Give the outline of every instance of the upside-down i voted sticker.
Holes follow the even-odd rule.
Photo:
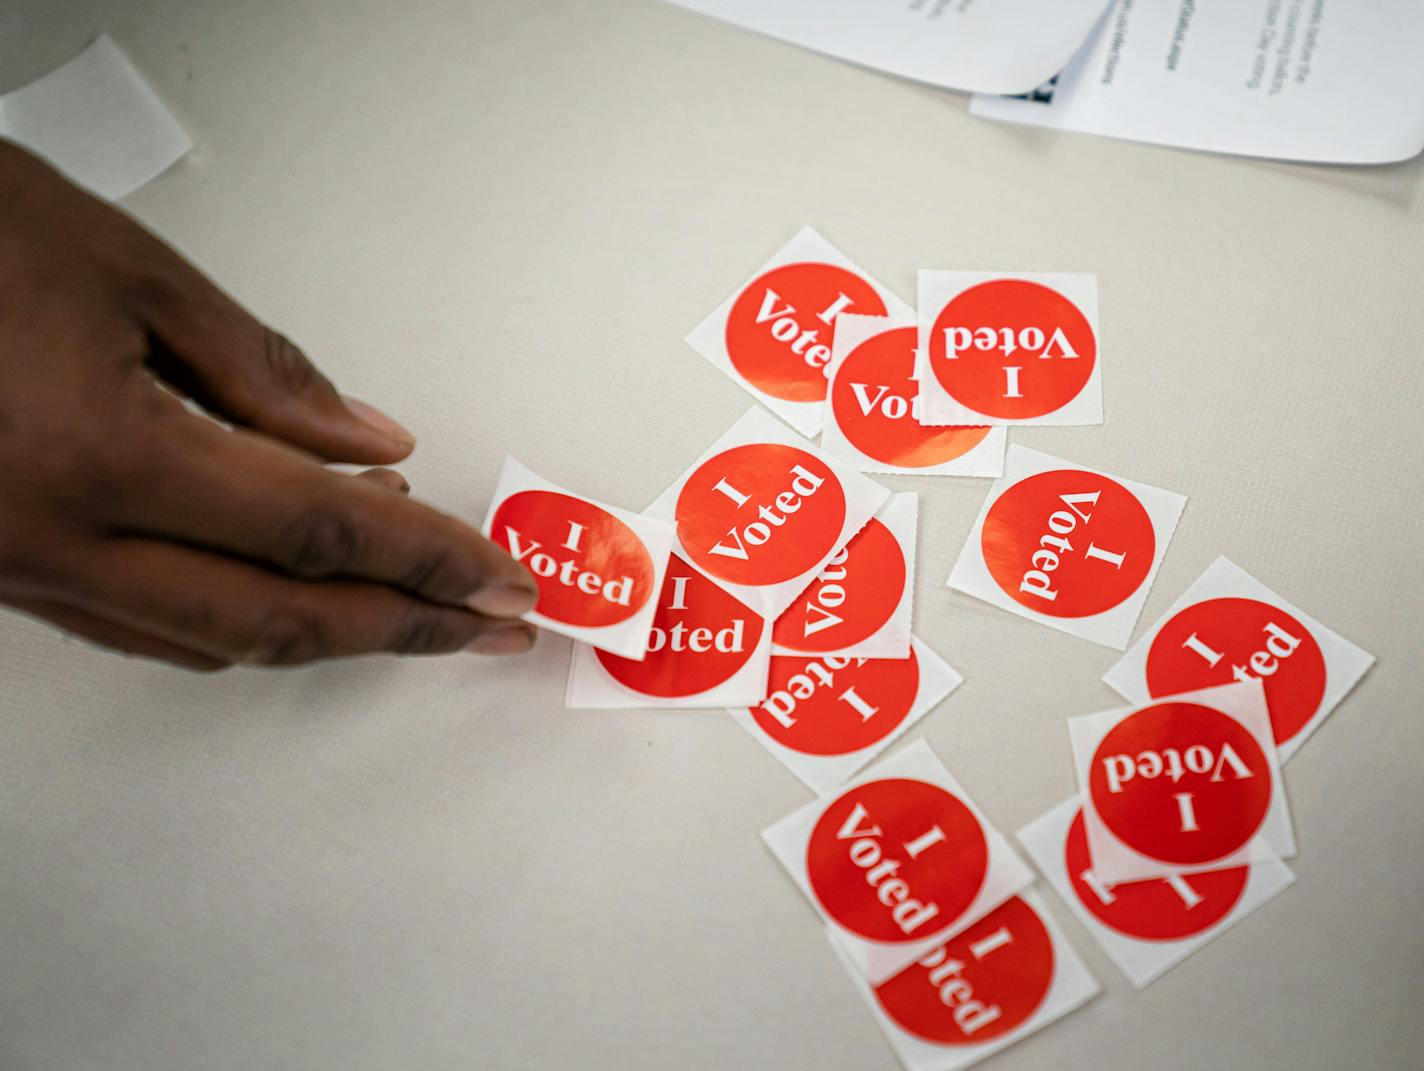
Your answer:
[[[990,825],[927,745],[921,740],[868,768],[833,797],[815,800],[763,831],[763,839],[816,909],[859,972],[878,985],[964,927],[980,919],[1031,882],[1033,876],[999,832]]]
[[[1108,884],[1098,877],[1089,854],[1080,800],[1074,796],[1018,832],[1018,838],[1049,883],[1133,985],[1141,989],[1291,885],[1296,877],[1278,857],[1245,866],[1129,883]]]
[[[867,984],[836,940],[830,942],[906,1071],[960,1071],[1069,1014],[1097,995],[1101,989],[1051,916],[1041,896],[1027,889],[879,985]]]
[[[918,277],[920,421],[928,425],[1090,425],[1103,423],[1096,277],[1090,274],[1015,274],[921,270]]]
[[[814,435],[822,426],[833,337],[839,317],[844,313],[914,315],[908,307],[811,228],[806,226],[685,338],[686,342],[789,424],[806,435]]]
[[[826,655],[773,656],[763,699],[728,712],[801,780],[819,794],[838,786],[893,742],[962,683],[963,678],[924,643],[913,639],[909,657],[898,659],[868,659]]]
[[[805,591],[777,619],[772,630],[773,654],[832,654],[880,659],[904,659],[910,651],[917,520],[917,493],[903,492],[892,494],[877,514],[825,565]]]
[[[1181,495],[1119,478],[1015,445],[1009,449],[1005,475],[994,483],[949,579],[947,585],[1039,623],[1121,650],[1126,647],[1186,501]]]
[[[1295,856],[1296,846],[1261,681],[1253,680],[1177,695],[1142,706],[1118,709],[1067,719],[1080,789],[1089,854],[1098,879],[1111,884],[1231,867]]]
[[[1275,739],[1282,763],[1286,762],[1371,667],[1374,657],[1327,628],[1223,557],[1216,560],[1104,677],[1104,681],[1132,702],[1143,703],[1149,699],[1237,680],[1260,678],[1264,684]]]
[[[770,629],[764,615],[750,608],[674,554],[670,559],[647,644],[647,654],[640,660],[627,659],[580,643],[573,646],[566,705],[577,708],[633,708],[644,707],[713,708],[759,701],[766,693],[771,648]]]
[[[543,628],[630,658],[643,657],[674,538],[673,526],[666,522],[581,498],[538,476],[510,456],[501,474],[483,528],[484,534],[504,549],[534,576],[538,589],[537,605],[522,618]]]
[[[678,553],[747,605],[755,605],[765,592],[767,613],[773,621],[801,594],[830,560],[880,508],[891,493],[881,485],[829,457],[765,412],[753,407],[649,507],[646,515],[675,522]]]
[[[830,368],[829,409],[821,440],[822,449],[866,472],[995,477],[1002,474],[1007,433],[1003,426],[927,427],[919,422],[918,386],[915,378],[918,344],[913,318],[877,317],[846,314],[838,319]]]

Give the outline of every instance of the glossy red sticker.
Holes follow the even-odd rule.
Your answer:
[[[1287,760],[1371,666],[1373,657],[1279,596],[1226,559],[1220,558],[1189,588],[1103,678],[1134,703],[1234,681],[1260,680],[1265,688],[1274,737],[1282,761]]]
[[[1102,422],[1101,380],[1096,322],[1096,279],[1090,275],[1042,275],[996,276],[977,273],[921,271],[919,282],[921,319],[918,339],[926,357],[918,372],[923,422],[930,425],[982,423],[1007,424],[1094,424]]]

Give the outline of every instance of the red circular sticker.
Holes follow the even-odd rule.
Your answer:
[[[1104,885],[1094,874],[1087,844],[1083,817],[1080,809],[1071,824],[1065,844],[1065,866],[1070,883],[1083,906],[1106,927],[1138,940],[1161,941],[1179,940],[1201,933],[1224,918],[1238,902],[1248,881],[1248,867],[1237,867],[1163,879]]]
[[[745,665],[761,640],[763,619],[675,555],[671,557],[644,659],[638,662],[597,649],[593,652],[608,673],[625,686],[644,695],[660,697],[683,697],[703,693],[729,680]]]
[[[535,576],[539,594],[534,610],[554,620],[580,627],[606,627],[626,620],[641,610],[653,593],[654,564],[640,537],[624,522],[595,504],[558,492],[531,490],[514,493],[497,508],[491,523],[491,538]]]
[[[1054,617],[1077,618],[1099,614],[1120,604],[1136,592],[1151,570],[1157,542],[1151,520],[1141,502],[1128,490],[1107,477],[1080,470],[1039,472],[1011,486],[991,505],[980,534],[983,559],[994,580],[1011,599],[1040,613]]]
[[[1166,702],[1140,709],[1111,729],[1096,749],[1089,773],[1089,791],[1098,816],[1116,838],[1142,855],[1177,865],[1208,864],[1243,848],[1262,825],[1272,798],[1271,772],[1266,756],[1252,734],[1235,719],[1213,708],[1194,703]]]
[[[898,542],[885,525],[873,518],[839,553],[832,557],[804,593],[778,618],[773,628],[773,641],[782,646],[810,653],[843,650],[874,635],[892,617],[901,600],[906,584],[906,562]]]
[[[689,476],[678,498],[675,515],[680,542],[695,564],[714,576],[736,584],[769,586],[798,577],[821,562],[840,542],[846,515],[845,495],[838,478],[826,464],[805,450],[779,444],[758,443],[733,447],[707,460]]]
[[[726,349],[731,363],[748,382],[773,397],[796,402],[816,402],[826,396],[826,365],[830,359],[834,320],[843,312],[867,315],[885,315],[885,304],[872,286],[855,273],[828,263],[801,262],[776,267],[755,279],[738,295],[729,312],[725,330]]]
[[[867,457],[899,467],[918,468],[937,466],[963,456],[983,441],[991,430],[987,427],[926,427],[918,423],[918,385],[914,377],[917,328],[905,327],[882,332],[857,346],[841,363],[830,397],[834,420],[846,439]]]
[[[856,752],[889,736],[911,712],[919,689],[920,669],[913,649],[907,659],[856,659],[833,655],[772,657],[767,697],[750,711],[755,721],[769,737],[793,751],[814,755],[841,755]]]
[[[1097,355],[1097,340],[1087,319],[1075,304],[1050,287],[1024,280],[1006,279],[987,282],[967,289],[947,303],[936,318],[929,339],[929,363],[938,382],[951,397],[976,412],[1003,419],[1030,419],[1059,410],[1080,393],[1092,375]]]
[[[875,997],[889,1018],[906,1032],[939,1045],[985,1044],[1019,1027],[1037,1010],[1049,991],[1054,974],[1055,958],[1051,937],[1038,915],[1023,899],[1014,897],[946,943],[876,988]]]
[[[916,780],[890,779],[865,783],[847,791],[827,807],[811,833],[807,850],[808,879],[814,895],[828,915],[848,931],[878,942],[899,943],[921,940],[951,925],[975,900],[988,874],[988,844],[979,824],[965,803],[940,787]]]
[[[1327,669],[1323,653],[1309,630],[1289,613],[1269,604],[1249,598],[1230,597],[1207,600],[1184,608],[1164,625],[1150,647],[1146,663],[1146,684],[1153,698],[1232,682],[1259,678],[1263,682],[1276,744],[1282,744],[1296,736],[1318,711],[1326,687]]]

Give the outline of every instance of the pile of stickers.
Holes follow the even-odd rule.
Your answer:
[[[1221,558],[1128,650],[1134,627],[1186,501],[1182,496],[1006,443],[1007,426],[1101,424],[1103,404],[1094,276],[921,271],[917,315],[812,230],[803,230],[688,336],[687,342],[765,405],[745,413],[641,514],[581,498],[508,460],[484,528],[537,578],[540,596],[527,620],[575,639],[567,690],[569,707],[725,708],[818,797],[762,834],[823,922],[834,950],[907,1069],[963,1068],[1081,1006],[1099,988],[1046,909],[1029,869],[923,741],[857,772],[959,685],[962,678],[912,631],[918,496],[888,491],[865,472],[994,478],[948,584],[1027,619],[1127,653],[1103,678],[1132,705],[1067,720],[1079,792],[1017,834],[1048,883],[1135,986],[1142,987],[1289,885],[1296,844],[1279,768],[1363,675],[1374,659]]]

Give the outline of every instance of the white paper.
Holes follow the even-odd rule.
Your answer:
[[[676,553],[747,605],[763,605],[774,620],[810,585],[817,575],[882,506],[891,493],[885,487],[831,458],[760,408],[750,409],[646,510],[648,516],[673,522],[677,527]]]
[[[857,969],[873,983],[882,982],[968,925],[978,920],[1030,883],[1033,875],[998,831],[985,818],[926,743],[918,741],[864,771],[834,796],[815,800],[765,830],[762,837],[839,941]],[[848,927],[814,890],[817,879],[811,872],[813,854],[826,866],[832,879],[824,888],[844,897],[885,938],[871,937]],[[928,877],[923,888],[911,883],[915,877]],[[894,883],[897,896],[879,891]],[[835,812],[823,827],[819,825],[826,812]],[[817,842],[828,848],[825,854],[816,854]],[[905,879],[891,877],[892,865]],[[883,847],[862,842],[883,840]],[[878,872],[875,885],[866,875]]]
[[[1120,650],[1125,649],[1185,505],[1185,497],[1014,445],[1008,451],[1005,476],[995,481],[951,573],[948,585],[1030,620]]]
[[[688,345],[803,435],[814,436],[822,426],[833,338],[840,317],[852,313],[912,315],[910,307],[809,226],[803,228],[684,338]]]
[[[942,87],[992,93],[1025,92],[1060,69],[1086,37],[1105,4],[1102,0],[723,0],[671,0],[679,5],[851,62]]]
[[[1102,678],[1132,703],[1144,703],[1155,697],[1255,676],[1263,678],[1281,763],[1287,761],[1357,683],[1374,662],[1374,657],[1329,629],[1223,557],[1216,560]],[[1240,636],[1249,617],[1249,635]]]
[[[1198,3],[1193,0],[1121,0],[1103,19],[1089,42],[1055,80],[1024,99],[975,96],[970,111],[979,116],[1210,151],[1331,163],[1382,163],[1412,158],[1424,148],[1424,82],[1417,53],[1424,36],[1424,7],[1415,0],[1242,0],[1225,3]]]
[[[761,742],[770,753],[819,795],[831,791],[892,744],[962,683],[963,677],[920,640],[912,639],[911,657],[902,659],[855,659],[832,656],[785,656],[772,658],[769,684],[760,703],[728,710],[732,717]]]
[[[1159,878],[1295,857],[1296,844],[1261,681],[1254,680],[1186,693],[1148,704],[1067,719],[1091,860],[1099,879],[1110,884]],[[1123,735],[1133,725],[1174,726],[1165,737],[1158,731]],[[1123,825],[1131,825],[1136,844],[1126,841]],[[1097,777],[1102,777],[1099,795],[1093,788]],[[1100,746],[1112,754],[1099,755]]]
[[[920,420],[917,327],[914,317],[878,317],[844,314],[838,318],[828,373],[830,385],[821,445],[826,452],[850,463],[863,472],[993,477],[1002,476],[1007,435],[1004,426],[924,427]]]
[[[1034,1033],[1082,1006],[1100,992],[1100,987],[1056,923],[1041,896],[1030,888],[969,929],[962,940],[956,938],[925,956],[901,978],[893,979],[873,989],[857,971],[829,929],[827,935],[843,966],[906,1071],[960,1071]],[[909,1007],[926,1016],[913,1024],[924,1030],[929,1023],[943,1030],[941,1038],[933,1040],[905,1027],[891,1012],[892,1008],[904,1018]],[[1046,989],[1030,1009],[1019,993],[1024,985],[1040,979],[1045,966],[1050,972]],[[975,1038],[995,1030],[1000,1032],[975,1044]],[[1024,923],[1038,932],[1024,934]],[[996,960],[996,953],[1013,959]]]
[[[1277,858],[1239,868],[1109,886],[1096,876],[1086,850],[1078,797],[1072,797],[1018,832],[1017,837],[1053,889],[1133,985],[1141,989],[1294,883],[1294,873]]]
[[[74,59],[35,81],[0,97],[0,136],[16,141],[98,196],[111,200],[121,198],[167,169],[193,147],[190,139],[147,83],[109,37],[103,35]]]
[[[778,617],[773,628],[773,654],[831,654],[877,659],[905,659],[910,653],[917,539],[918,496],[914,491],[892,494],[878,512],[828,563],[794,603]]]

